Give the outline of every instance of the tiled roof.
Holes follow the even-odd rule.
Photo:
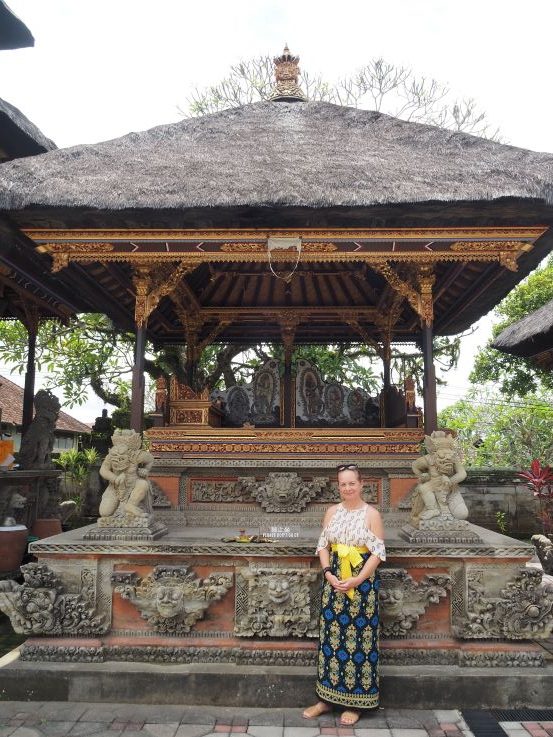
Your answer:
[[[0,374],[0,406],[2,409],[2,422],[17,425],[21,425],[22,421],[22,412],[24,389]],[[56,429],[60,431],[67,431],[77,433],[91,433],[91,428],[88,424],[83,423],[64,412],[60,411]]]

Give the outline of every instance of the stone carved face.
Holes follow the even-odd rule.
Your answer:
[[[112,448],[110,455],[111,467],[114,472],[123,472],[130,466],[129,449],[125,447],[118,447],[116,448]]]
[[[267,595],[269,600],[276,605],[281,605],[286,603],[290,599],[291,593],[288,579],[284,576],[272,576],[267,583]]]
[[[177,616],[184,608],[184,589],[180,586],[175,586],[159,584],[156,588],[155,595],[155,607],[160,616],[167,618],[171,618]]]
[[[447,448],[439,448],[434,455],[435,466],[440,473],[450,476],[455,472],[454,459],[454,454],[452,450]]]

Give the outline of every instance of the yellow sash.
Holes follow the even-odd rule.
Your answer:
[[[350,546],[343,544],[331,544],[331,551],[337,553],[340,561],[340,579],[344,580],[352,576],[352,567],[356,567],[362,563],[363,559],[360,554],[369,552],[368,548],[364,546]],[[354,594],[354,589],[349,589],[346,593],[349,598],[353,600]]]

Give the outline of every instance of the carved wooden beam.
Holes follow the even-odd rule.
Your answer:
[[[435,280],[434,268],[432,264],[419,266],[417,277],[419,291],[409,283],[399,276],[390,264],[387,262],[383,264],[373,264],[372,267],[376,272],[381,274],[395,291],[402,297],[406,299],[412,308],[420,318],[423,325],[431,324],[433,320],[433,298],[432,291]]]
[[[168,272],[167,266],[155,266],[151,265],[135,267],[133,278],[136,298],[135,307],[135,322],[138,327],[146,324],[149,316],[157,306],[162,298],[171,294],[185,275],[196,268],[197,264],[182,259],[175,268],[173,264]]]

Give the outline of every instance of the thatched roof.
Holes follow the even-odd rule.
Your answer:
[[[114,140],[53,151],[42,156],[5,164],[0,171],[0,209],[13,210],[31,207],[84,207],[104,210],[257,207],[371,207],[384,204],[469,201],[482,203],[509,197],[553,202],[553,155],[534,152],[435,127],[402,121],[383,114],[320,102],[261,102],[130,134]]]
[[[0,0],[0,50],[8,50],[34,46],[34,39],[29,29],[10,9],[3,0]]]
[[[0,161],[4,158],[12,159],[40,154],[57,148],[54,142],[49,139],[17,108],[6,101],[0,98]]]
[[[553,348],[553,299],[540,308],[530,313],[520,320],[508,327],[499,334],[491,346],[505,353],[529,357]]]

